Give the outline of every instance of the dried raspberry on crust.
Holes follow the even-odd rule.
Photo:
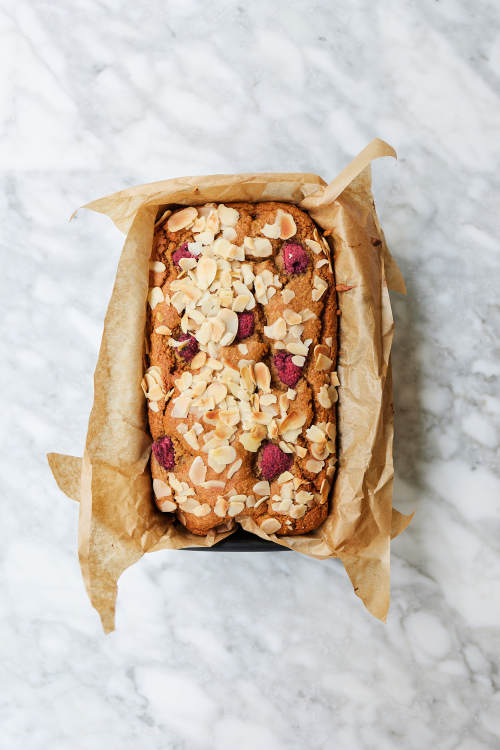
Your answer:
[[[176,267],[179,267],[181,258],[192,258],[196,257],[188,250],[188,243],[184,242],[175,250],[172,256],[172,259]]]
[[[171,438],[167,436],[164,436],[152,444],[152,451],[159,464],[165,469],[169,471],[173,470],[175,466],[175,450]]]
[[[261,476],[266,480],[271,481],[284,472],[289,470],[293,462],[293,458],[291,454],[287,454],[276,445],[272,443],[268,443],[262,448],[259,459],[259,467]]]
[[[297,243],[286,242],[283,246],[282,250],[283,254],[283,260],[286,271],[291,274],[299,274],[305,272],[309,265],[309,255],[302,245]]]
[[[245,311],[238,314],[238,329],[236,337],[240,341],[251,336],[254,332],[254,317],[253,312],[249,311]]]
[[[189,343],[182,347],[179,347],[177,351],[184,361],[190,362],[199,351],[199,346],[197,341],[195,337],[186,333],[184,333],[179,336],[177,340],[181,342],[189,340]]]
[[[296,385],[302,374],[302,368],[294,364],[292,360],[293,355],[282,350],[280,350],[274,355],[273,362],[276,368],[279,377],[282,382],[292,388]]]

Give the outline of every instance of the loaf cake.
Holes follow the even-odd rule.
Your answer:
[[[281,535],[303,534],[318,527],[326,517],[336,461],[337,311],[335,284],[329,244],[308,214],[289,204],[276,202],[242,203],[179,207],[165,211],[156,224],[151,258],[146,335],[146,369],[142,385],[147,400],[149,425],[153,440],[151,464],[155,502],[161,511],[174,514],[193,534],[230,530],[242,517],[252,517],[265,533]]]

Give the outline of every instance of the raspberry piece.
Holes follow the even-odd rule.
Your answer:
[[[173,470],[175,466],[175,453],[173,444],[171,438],[166,435],[153,443],[152,448],[153,454],[160,465],[167,470]]]
[[[309,255],[302,245],[297,243],[285,243],[282,249],[285,268],[288,273],[293,274],[303,273],[308,268],[309,262]]]
[[[279,350],[274,356],[273,361],[281,381],[286,385],[293,388],[296,385],[302,374],[302,368],[296,365],[292,361],[292,357],[293,355],[282,350]]]
[[[175,250],[172,256],[173,261],[175,266],[179,268],[179,261],[183,258],[191,258],[196,257],[189,252],[188,247],[188,243],[184,242]]]
[[[237,339],[242,340],[250,336],[254,333],[254,314],[250,311],[245,311],[238,314],[238,324]]]
[[[187,362],[190,362],[193,358],[199,351],[199,346],[197,341],[195,337],[191,335],[186,333],[182,333],[177,340],[181,342],[189,340],[189,343],[184,346],[177,349],[178,354]]]
[[[292,465],[293,461],[292,455],[284,452],[276,445],[272,443],[267,443],[262,450],[260,456],[259,465],[261,476],[266,480],[271,481],[284,472],[289,470]]]

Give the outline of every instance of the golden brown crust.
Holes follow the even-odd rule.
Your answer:
[[[181,261],[182,269],[174,264],[172,254],[185,242],[194,243],[200,235],[207,217],[217,239],[221,237],[219,219],[235,223],[236,215],[214,205],[197,211],[206,217],[174,232],[176,222],[191,218],[184,208],[174,212],[155,232],[150,277],[150,299],[146,332],[149,366],[143,386],[148,397],[148,415],[153,441],[169,435],[175,454],[175,469],[167,471],[152,454],[151,467],[159,507],[170,511],[176,509],[177,515],[192,533],[204,535],[211,529],[230,526],[242,516],[253,517],[262,526],[262,530],[283,535],[303,534],[317,527],[328,514],[328,498],[335,465],[335,422],[337,335],[336,294],[329,247],[308,215],[289,203],[227,204],[238,213],[236,225],[225,224],[224,236],[230,238],[220,252],[236,252],[241,260],[220,257],[212,244],[191,246],[198,254],[195,260]],[[215,342],[222,329],[211,327],[207,343],[200,329],[204,320],[214,321],[218,311],[240,305],[233,300],[246,289],[253,301],[254,331],[250,337],[225,344],[224,329],[229,340],[234,320],[230,312],[224,313],[222,342]],[[260,467],[262,448],[268,441],[282,446],[294,459],[289,473],[270,480],[269,495],[258,495],[266,490]],[[290,352],[293,356],[306,356],[300,379],[292,390],[280,380],[273,359],[280,347],[293,346],[293,340],[307,347],[307,355]],[[308,258],[308,269],[293,276],[284,268],[283,245],[287,242],[301,245]],[[190,318],[183,303],[188,302],[194,285],[197,296],[204,293],[200,262],[207,255],[209,279],[215,261],[217,274],[205,296],[218,303],[212,308],[202,300],[190,305],[195,319]],[[208,353],[186,363],[175,343],[183,329],[201,339],[200,348]],[[206,434],[223,444],[224,458],[205,448]],[[257,253],[271,252],[268,257],[255,257],[247,237],[261,239]],[[267,288],[241,271],[243,265],[271,284]],[[214,403],[206,392],[217,379],[215,402],[226,391],[221,403]],[[224,421],[239,410],[237,423],[228,428]],[[266,250],[265,235],[278,232],[287,239],[268,237],[270,249]],[[252,434],[250,450],[239,440]],[[266,369],[256,363],[265,363],[271,382],[266,385]],[[179,290],[179,279],[186,279],[187,286]],[[290,431],[285,430],[287,417],[291,418]],[[227,284],[233,293],[227,298]],[[278,339],[270,338],[277,331]]]

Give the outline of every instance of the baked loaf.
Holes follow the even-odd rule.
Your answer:
[[[337,317],[336,294],[330,247],[309,216],[292,205],[274,202],[212,204],[166,211],[156,224],[150,267],[150,285],[146,339],[147,368],[142,384],[148,403],[148,417],[153,440],[151,466],[155,499],[159,510],[173,513],[194,534],[228,530],[241,518],[251,516],[265,533],[283,535],[303,534],[317,527],[328,515],[328,500],[335,470]]]

